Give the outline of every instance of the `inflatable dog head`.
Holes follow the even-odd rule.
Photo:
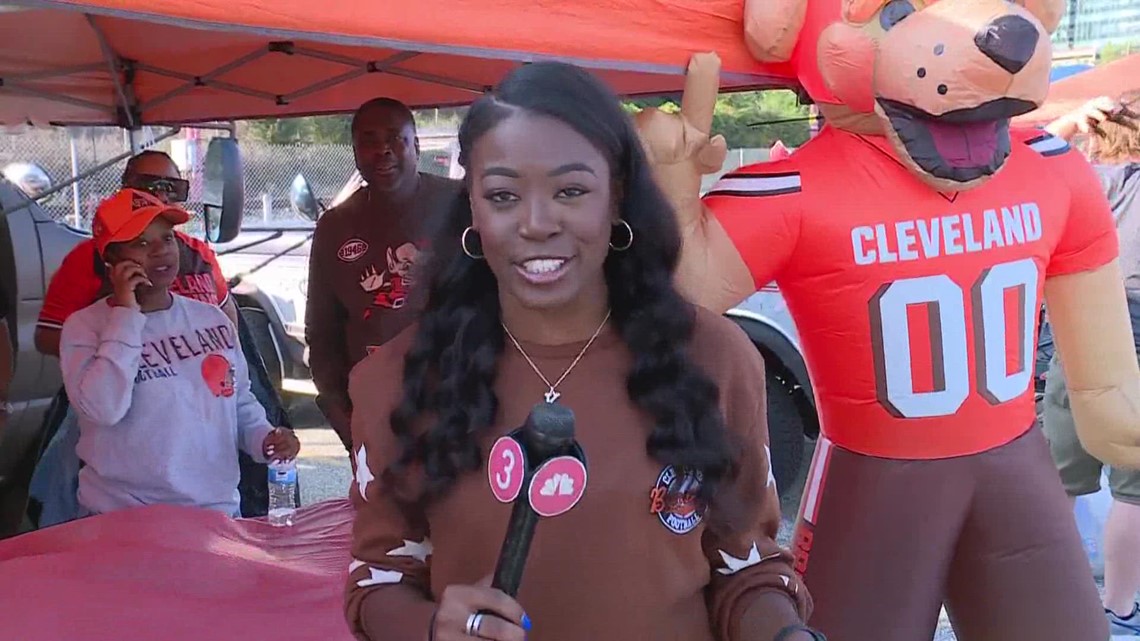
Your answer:
[[[803,86],[834,126],[885,135],[900,158],[920,179],[940,191],[959,191],[979,185],[1000,169],[1010,152],[1009,119],[1037,108],[1046,98],[1051,64],[1050,34],[1058,25],[1065,5],[1064,0],[772,0],[746,0],[745,37],[752,54],[764,62],[791,61]]]

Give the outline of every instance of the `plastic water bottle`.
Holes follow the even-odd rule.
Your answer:
[[[295,459],[285,462],[271,461],[268,466],[268,522],[272,525],[279,527],[293,526],[293,516],[296,508],[295,499],[295,493],[297,485],[297,471]]]

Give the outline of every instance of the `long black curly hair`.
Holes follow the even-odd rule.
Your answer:
[[[631,120],[622,110],[616,96],[592,74],[572,65],[542,62],[517,68],[494,91],[473,103],[459,131],[460,163],[470,173],[470,155],[479,139],[512,114],[522,111],[559,119],[592,143],[608,160],[622,218],[632,228],[634,241],[627,251],[611,251],[603,265],[613,323],[635,360],[626,380],[629,398],[655,420],[645,446],[649,455],[660,462],[703,473],[702,498],[710,499],[719,481],[735,471],[718,402],[719,388],[685,355],[694,327],[694,308],[677,293],[672,281],[682,242],[670,204],[658,188]],[[389,472],[396,473],[415,462],[423,465],[424,482],[416,500],[437,497],[446,491],[460,474],[481,468],[483,454],[476,442],[495,421],[499,403],[493,388],[504,341],[496,279],[485,261],[470,258],[462,252],[461,234],[473,222],[467,187],[440,221],[426,266],[427,298],[412,347],[405,356],[403,399],[391,416],[391,426],[404,450]],[[613,245],[624,246],[629,236],[618,225]]]

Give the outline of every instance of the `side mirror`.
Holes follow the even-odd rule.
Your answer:
[[[244,206],[244,181],[240,153],[237,140],[233,138],[212,138],[209,144],[204,164],[205,174],[204,192],[202,197],[207,239],[213,243],[225,243],[234,239],[240,231]]]
[[[299,173],[295,176],[290,188],[290,202],[294,211],[313,221],[317,220],[321,213],[323,213],[323,208],[313,194],[312,189],[304,175]]]
[[[4,178],[16,185],[29,198],[34,200],[53,187],[50,176],[41,166],[34,163],[14,162],[5,166],[2,172]]]

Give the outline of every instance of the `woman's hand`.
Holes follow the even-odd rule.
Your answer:
[[[1087,134],[1094,132],[1100,133],[1100,124],[1109,121],[1115,122],[1129,128],[1137,127],[1134,121],[1136,114],[1127,106],[1107,96],[1101,96],[1088,101],[1078,109],[1058,119],[1047,126],[1046,130],[1058,137],[1069,140],[1078,133]]]
[[[286,461],[295,459],[300,449],[299,439],[292,430],[277,427],[267,435],[263,442],[263,453],[269,459],[276,461]]]
[[[450,585],[443,591],[434,621],[434,628],[429,638],[433,641],[468,641],[473,638],[500,641],[524,641],[531,624],[523,609],[515,600],[499,590],[488,587],[491,581],[489,576],[477,585]],[[487,612],[479,618],[479,624],[471,636],[467,632],[468,618],[481,611]]]
[[[140,309],[135,290],[142,285],[150,286],[151,282],[147,276],[144,268],[137,262],[124,260],[110,267],[110,278],[113,289],[112,299],[113,305],[136,309]]]

